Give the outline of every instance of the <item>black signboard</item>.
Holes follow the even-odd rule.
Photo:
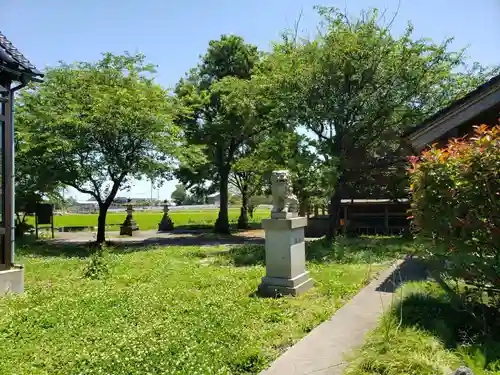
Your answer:
[[[53,211],[53,204],[36,204],[35,209],[35,224],[36,238],[38,238],[38,225],[51,225],[52,238],[54,238],[54,234]]]
[[[33,203],[27,203],[24,208],[24,212],[29,215],[34,215],[37,209],[37,205],[39,204]]]
[[[43,225],[48,224],[52,224],[53,214],[53,206],[50,204],[36,204],[36,209],[37,223]]]

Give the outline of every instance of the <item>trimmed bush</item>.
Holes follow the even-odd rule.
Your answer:
[[[411,156],[410,180],[412,195],[411,210],[417,237],[432,241],[432,245],[425,249],[426,255],[435,260],[441,260],[445,265],[445,273],[453,278],[466,280],[470,284],[485,289],[500,291],[500,125],[492,128],[483,125],[475,127],[474,137],[451,140],[445,148],[440,149],[435,146],[421,154],[420,158]]]

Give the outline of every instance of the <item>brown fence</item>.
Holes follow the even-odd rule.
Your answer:
[[[342,200],[340,216],[340,226],[339,230],[344,233],[351,234],[386,235],[399,235],[407,233],[409,229],[408,211],[410,207],[408,200],[367,199],[355,199],[353,200]],[[329,223],[328,216],[324,207],[312,207],[306,229],[306,237],[321,237],[327,233]]]

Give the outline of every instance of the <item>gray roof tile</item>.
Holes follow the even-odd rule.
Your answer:
[[[39,76],[44,75],[39,71],[38,71],[34,65],[18,51],[8,39],[0,32],[0,64],[8,65],[12,67],[16,70],[22,73],[24,72],[32,75]]]

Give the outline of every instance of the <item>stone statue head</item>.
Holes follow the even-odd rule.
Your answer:
[[[285,185],[289,184],[290,180],[290,172],[287,170],[277,170],[272,172],[271,181],[272,185],[278,184],[281,185]]]

